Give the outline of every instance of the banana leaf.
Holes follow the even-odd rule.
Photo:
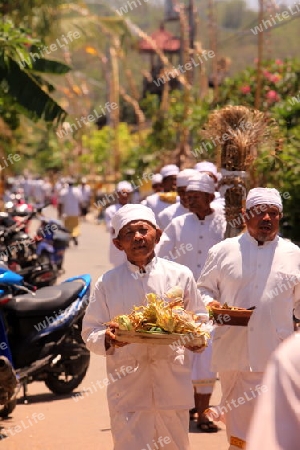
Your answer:
[[[4,88],[6,93],[16,100],[27,113],[27,116],[33,120],[43,119],[47,122],[55,122],[58,124],[64,121],[67,114],[58,104],[57,102],[46,93],[38,83],[35,78],[31,76],[30,72],[21,69],[19,65],[12,59],[8,57],[8,64],[5,66],[0,66],[0,83]]]

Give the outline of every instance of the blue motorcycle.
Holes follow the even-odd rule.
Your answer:
[[[16,374],[19,386],[23,386],[24,398],[26,398],[28,384],[35,381],[43,381],[52,392],[58,395],[70,394],[83,380],[89,367],[90,355],[81,337],[82,320],[89,301],[91,281],[90,275],[81,275],[69,279],[57,286],[44,287],[32,293],[24,284],[21,276],[9,270],[4,266],[0,266],[0,353],[8,358],[11,362]],[[16,392],[0,410],[0,416],[5,417],[12,412],[16,405]]]
[[[69,245],[71,236],[67,229],[63,225],[61,221],[44,217],[40,217],[41,224],[37,232],[37,253],[40,264],[48,264],[55,267],[59,270],[63,270],[63,265],[65,252]]]

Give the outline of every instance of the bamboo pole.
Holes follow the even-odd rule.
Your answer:
[[[261,30],[258,34],[258,40],[257,67],[256,86],[255,99],[255,103],[254,105],[255,109],[259,110],[261,105],[261,101],[262,79],[262,65],[263,53],[264,31],[262,26],[262,32]],[[264,0],[259,0],[259,5],[258,24],[262,23],[264,16]]]
[[[114,131],[113,144],[113,151],[114,161],[113,165],[115,178],[118,179],[120,175],[120,160],[121,162],[119,139],[119,124],[120,120],[119,99],[120,94],[119,75],[119,67],[118,62],[117,51],[115,46],[111,46],[109,50],[110,57],[111,61],[111,65],[112,73],[110,89],[110,103],[113,104],[114,103],[118,105],[118,107],[110,111],[112,127]],[[117,41],[114,43],[118,45]]]
[[[218,66],[217,43],[217,31],[214,0],[208,0],[209,20],[209,35],[210,47],[214,54],[215,55],[212,61],[212,72],[213,82],[214,102],[217,103],[219,94],[218,75]]]

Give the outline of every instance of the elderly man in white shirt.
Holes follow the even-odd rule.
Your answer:
[[[225,416],[228,439],[230,443],[230,449],[246,449],[246,437],[256,399],[261,392],[263,374],[269,357],[281,342],[293,333],[293,307],[299,308],[300,296],[300,249],[290,242],[283,239],[278,236],[280,218],[282,217],[282,202],[278,190],[269,188],[255,188],[249,191],[246,201],[246,210],[244,215],[247,231],[238,237],[227,239],[213,247],[209,252],[207,261],[198,281],[198,286],[206,305],[211,306],[227,305],[249,309],[248,308],[256,307],[247,326],[232,326],[227,322],[216,328],[213,340],[213,350],[212,369],[219,372],[222,389],[222,399],[220,411]]]
[[[159,213],[172,204],[179,202],[179,198],[176,194],[176,179],[179,172],[179,167],[173,164],[170,164],[165,166],[161,169],[160,173],[162,177],[162,184],[163,192],[156,192],[145,199],[142,204],[152,209],[157,220]]]
[[[189,425],[188,410],[194,402],[190,374],[190,352],[181,346],[146,344],[128,344],[120,343],[115,340],[115,329],[119,326],[111,320],[119,314],[128,314],[136,306],[144,304],[146,294],[153,293],[164,296],[168,290],[176,285],[182,288],[185,308],[206,316],[206,311],[201,299],[191,272],[188,268],[160,258],[155,255],[154,249],[160,238],[161,232],[158,228],[154,214],[150,209],[142,205],[125,205],[113,217],[112,224],[114,243],[120,251],[125,252],[127,258],[125,263],[101,276],[96,284],[94,292],[84,318],[82,336],[88,348],[93,352],[106,358],[108,378],[114,377],[115,382],[108,384],[108,399],[111,421],[111,427],[115,450],[142,450],[160,442],[161,439],[168,438],[167,449],[172,450],[189,450],[188,435]],[[198,347],[190,347],[191,351],[200,351]]]
[[[190,213],[174,218],[164,232],[156,250],[158,255],[162,257],[174,260],[179,263],[187,266],[193,273],[196,280],[204,266],[209,249],[214,245],[223,240],[226,228],[226,220],[222,210],[213,210],[212,205],[214,198],[215,187],[214,180],[206,173],[197,173],[189,179],[186,190]],[[210,370],[212,349],[211,345],[200,355],[194,355],[192,377],[195,390],[195,406],[197,413],[197,426],[203,432],[209,433],[218,431],[218,427],[212,422],[205,417],[204,412],[209,406],[210,399],[216,379],[216,374]]]
[[[163,211],[159,213],[158,218],[158,223],[161,230],[164,230],[170,223],[173,218],[180,216],[189,212],[188,205],[188,200],[186,190],[187,184],[188,186],[189,179],[197,173],[194,169],[187,168],[179,172],[176,180],[177,192],[181,202],[177,202],[168,207],[166,207]]]
[[[124,180],[119,182],[116,189],[117,202],[106,208],[104,215],[105,219],[106,227],[107,232],[112,233],[111,224],[112,219],[118,210],[123,206],[127,204],[131,201],[131,197],[133,192],[133,187],[128,181]],[[113,267],[117,267],[118,265],[123,264],[126,259],[126,255],[122,252],[117,249],[110,239],[109,254],[109,260]]]

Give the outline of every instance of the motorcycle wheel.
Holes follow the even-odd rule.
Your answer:
[[[88,369],[90,361],[90,355],[88,351],[84,354],[80,354],[81,350],[82,349],[78,348],[78,352],[76,356],[66,356],[62,355],[62,359],[55,365],[56,371],[48,372],[47,377],[45,381],[46,386],[55,394],[60,395],[65,395],[70,393],[76,388],[77,388],[84,378]]]
[[[8,417],[10,413],[14,410],[17,404],[17,400],[16,398],[12,400],[11,399],[8,404],[2,407],[0,407],[0,417],[4,418]]]
[[[43,265],[47,266],[52,267],[52,265],[51,256],[46,251],[42,251],[38,259],[38,262],[42,265]]]

